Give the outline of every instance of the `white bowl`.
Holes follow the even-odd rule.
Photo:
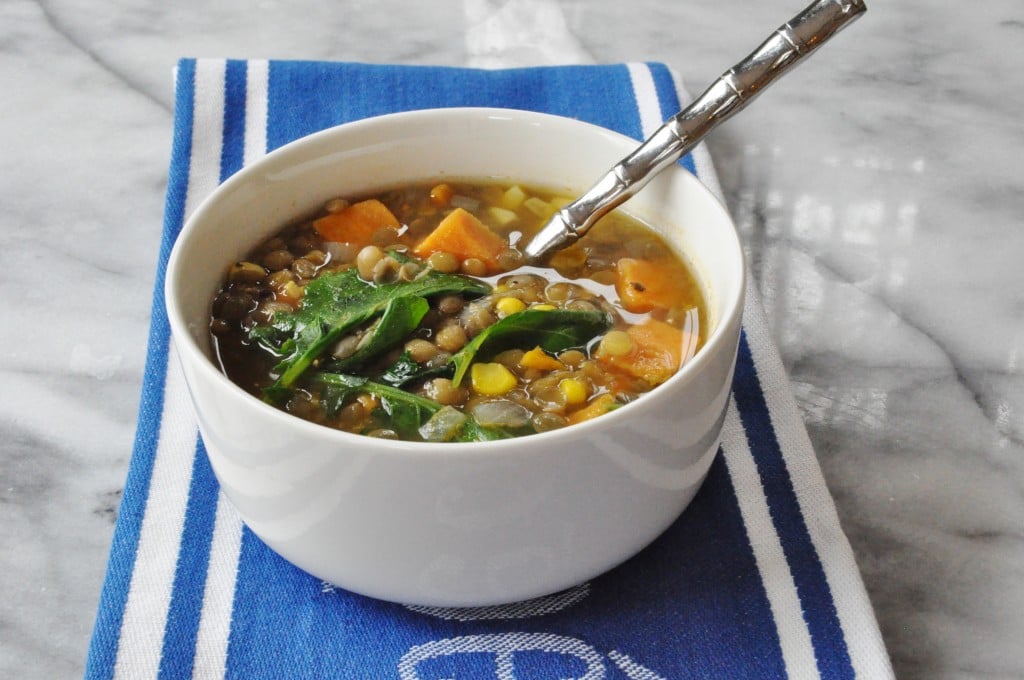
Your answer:
[[[361,194],[405,182],[449,177],[506,180],[580,192],[636,146],[635,140],[575,120],[528,112],[498,109],[440,109],[390,115],[347,124],[306,137],[276,151],[227,180],[188,219],[169,260],[165,292],[170,323],[211,464],[224,492],[252,531],[281,556],[315,576],[360,594],[403,603],[436,606],[492,605],[544,595],[581,583],[633,556],[666,529],[692,500],[716,455],[735,362],[744,287],[743,258],[736,231],[726,211],[702,184],[680,167],[665,171],[625,206],[688,255],[707,292],[712,329],[704,347],[676,376],[631,404],[599,418],[564,429],[511,440],[448,444],[389,441],[345,433],[300,420],[245,393],[221,374],[212,357],[208,323],[212,299],[227,266],[290,220],[313,212],[332,196]]]

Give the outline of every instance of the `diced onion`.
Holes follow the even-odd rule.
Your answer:
[[[451,198],[449,204],[453,207],[458,208],[462,208],[470,212],[475,212],[480,206],[480,200],[462,195],[456,195]]]
[[[458,433],[467,418],[465,414],[450,406],[444,406],[439,410],[425,423],[419,429],[420,436],[426,441],[437,442],[449,441]]]
[[[512,427],[522,427],[529,423],[533,414],[530,410],[518,403],[504,399],[481,402],[472,407],[472,414],[478,423],[485,426]]]
[[[496,206],[488,208],[487,213],[496,226],[501,227],[506,227],[516,221],[518,217],[516,213],[510,210]]]

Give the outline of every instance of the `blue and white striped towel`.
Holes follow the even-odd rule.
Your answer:
[[[409,607],[372,600],[331,587],[287,564],[247,530],[219,491],[208,463],[169,334],[161,293],[165,261],[184,219],[219,182],[270,150],[303,135],[347,121],[396,111],[447,106],[493,106],[536,110],[580,118],[642,139],[680,107],[680,90],[670,69],[658,64],[548,67],[499,71],[313,62],[186,60],[179,63],[173,151],[148,358],[137,433],[87,664],[87,678],[367,678],[631,679],[824,677],[881,679],[893,676],[873,613],[753,290],[749,291],[732,401],[726,422],[722,450],[696,500],[664,535],[633,559],[609,573],[555,596],[510,606],[460,610]],[[700,148],[682,162],[716,191],[716,180],[706,149]]]

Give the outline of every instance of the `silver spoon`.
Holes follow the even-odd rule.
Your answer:
[[[634,195],[662,170],[673,164],[719,124],[741,110],[765,88],[868,9],[862,0],[817,0],[777,30],[753,52],[721,76],[689,106],[666,122],[634,151],[603,176],[583,195],[557,212],[526,246],[523,251],[528,262],[537,262],[554,252],[570,245],[586,233],[596,221]]]

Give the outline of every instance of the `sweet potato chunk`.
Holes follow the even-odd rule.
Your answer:
[[[655,319],[649,319],[642,324],[630,327],[627,332],[632,343],[629,351],[622,354],[614,354],[598,350],[596,357],[603,363],[645,380],[654,385],[664,382],[678,370],[682,361],[684,350],[692,339],[680,329]]]
[[[360,245],[367,245],[371,243],[374,232],[385,227],[399,228],[401,225],[393,213],[380,200],[370,199],[352,204],[338,212],[328,214],[314,221],[314,228],[325,241],[345,242]]]
[[[423,259],[435,252],[448,252],[463,260],[474,258],[482,260],[492,272],[497,268],[498,256],[506,247],[506,242],[472,214],[462,208],[458,208],[443,219],[439,225],[418,244],[414,247],[413,254]]]
[[[680,282],[686,280],[687,275],[674,260],[662,260],[652,261],[629,258],[623,258],[618,261],[616,268],[617,276],[615,286],[623,308],[630,312],[641,313],[649,312],[657,308],[669,309],[683,301],[683,295],[679,288]]]

